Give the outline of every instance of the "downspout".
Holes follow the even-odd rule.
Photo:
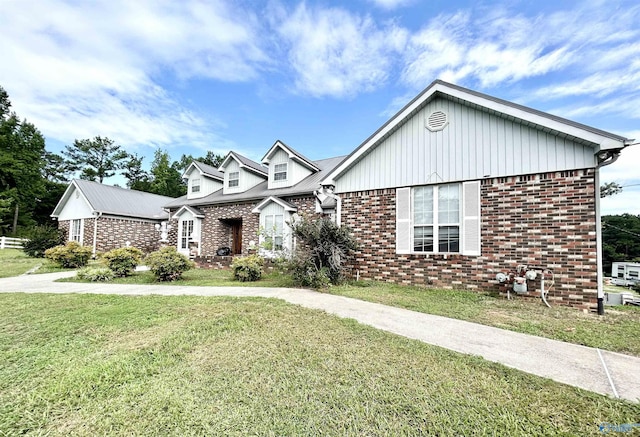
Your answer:
[[[102,213],[101,211],[94,211],[93,213],[94,217],[95,215],[94,222],[93,243],[92,256],[95,259],[97,251],[97,233],[98,219],[101,217]]]
[[[619,157],[622,149],[610,150],[596,154],[597,165],[595,171],[595,201],[596,223],[596,242],[597,264],[597,315],[604,315],[604,289],[603,284],[604,280],[603,263],[603,259],[602,250],[603,252],[601,213],[600,205],[601,201],[600,194],[600,176],[599,172],[600,168],[614,163]]]
[[[322,190],[322,194],[323,194],[335,200],[336,202],[336,213],[335,222],[339,227],[341,224],[341,198],[337,195],[333,193],[334,186],[330,186],[324,187],[323,185]]]

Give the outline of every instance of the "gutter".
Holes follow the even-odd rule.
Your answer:
[[[336,213],[334,222],[339,226],[341,226],[341,198],[337,195],[333,193],[334,186],[322,186],[321,190],[315,191],[314,190],[314,194],[317,198],[320,193],[326,196],[335,200],[336,202]]]
[[[604,315],[604,290],[603,283],[604,279],[603,264],[603,254],[601,211],[600,204],[601,200],[600,195],[600,175],[599,171],[602,167],[610,165],[618,160],[623,149],[628,146],[635,145],[640,143],[631,143],[635,140],[632,139],[623,141],[623,146],[619,148],[602,150],[595,154],[597,163],[595,174],[595,199],[596,221],[596,242],[597,264],[597,315]]]

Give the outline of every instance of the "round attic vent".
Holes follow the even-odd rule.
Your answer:
[[[427,117],[426,124],[426,128],[432,132],[436,131],[440,131],[446,127],[448,123],[448,119],[447,114],[441,111],[434,111]]]

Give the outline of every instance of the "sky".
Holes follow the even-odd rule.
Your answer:
[[[166,150],[174,160],[186,153],[201,157],[209,150],[224,155],[231,149],[258,162],[277,139],[313,160],[348,154],[436,78],[640,141],[640,5],[637,1],[563,0],[446,1],[436,0],[353,0],[349,1],[189,0],[0,0],[0,84],[8,93],[15,112],[35,125],[45,135],[48,151],[59,153],[76,139],[108,137],[128,151],[143,156],[148,168],[156,149]],[[624,192],[602,200],[602,214],[640,213],[640,145],[626,148],[617,162],[601,170],[601,181],[621,183]]]

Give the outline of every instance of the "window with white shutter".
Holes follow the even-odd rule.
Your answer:
[[[465,255],[476,256],[480,254],[480,181],[401,188],[396,189],[396,252],[400,254],[413,253],[461,253]]]

